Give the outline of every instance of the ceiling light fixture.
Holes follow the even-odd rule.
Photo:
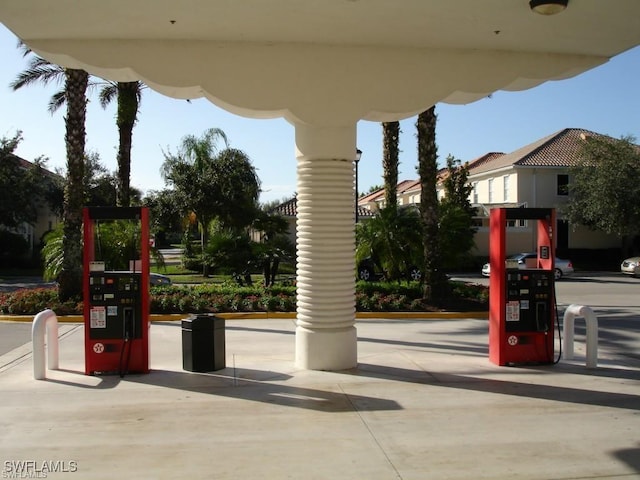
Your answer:
[[[530,0],[529,4],[531,9],[535,12],[544,15],[553,15],[561,12],[566,9],[569,0]]]

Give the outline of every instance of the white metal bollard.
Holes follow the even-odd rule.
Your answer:
[[[58,324],[56,314],[52,310],[48,309],[37,314],[34,319],[32,325],[32,335],[33,367],[34,379],[42,380],[46,378],[45,347],[45,330],[47,335],[47,357],[49,369],[59,369]]]
[[[563,325],[565,345],[563,353],[563,358],[568,359],[572,359],[574,354],[574,321],[575,317],[584,317],[586,324],[586,365],[589,369],[597,367],[598,331],[598,320],[591,308],[587,306],[572,304],[565,311],[563,319]]]

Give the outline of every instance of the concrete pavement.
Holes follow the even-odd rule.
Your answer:
[[[580,479],[640,478],[640,364],[609,348],[600,350],[599,368],[590,370],[584,366],[584,343],[576,343],[576,360],[551,366],[527,367],[497,367],[488,361],[487,319],[397,319],[371,318],[358,320],[359,367],[341,372],[300,371],[294,367],[294,321],[289,319],[226,320],[226,368],[209,374],[183,371],[180,322],[161,322],[151,324],[150,375],[89,377],[84,375],[83,326],[65,323],[60,340],[60,370],[47,372],[47,380],[35,381],[28,344],[2,356],[4,367],[0,368],[0,477],[9,478],[20,469],[43,472],[43,466],[59,469],[47,478],[350,479]]]

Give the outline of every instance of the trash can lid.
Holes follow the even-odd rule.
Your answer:
[[[181,323],[182,328],[186,330],[195,330],[208,329],[219,328],[224,327],[224,319],[216,316],[212,314],[199,314],[197,315],[192,315],[182,320]]]

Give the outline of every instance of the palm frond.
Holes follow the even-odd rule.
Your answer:
[[[56,279],[62,270],[63,260],[63,234],[60,226],[53,231],[48,233],[44,238],[45,244],[41,252],[43,259],[44,268],[43,275],[44,280],[51,281]]]
[[[10,83],[10,87],[14,90],[17,90],[25,86],[32,85],[36,83],[41,83],[46,85],[52,82],[61,83],[64,81],[64,68],[52,64],[44,65],[35,65],[31,64],[28,68],[19,74],[14,81]]]
[[[16,48],[18,48],[21,52],[22,56],[25,57],[29,55],[33,51],[20,39],[17,40]]]
[[[117,89],[117,84],[109,82],[100,89],[99,96],[100,105],[105,109],[113,100],[113,99],[117,97],[118,90]]]
[[[54,113],[61,107],[66,103],[66,92],[64,89],[53,94],[49,102],[48,109],[50,113]]]

